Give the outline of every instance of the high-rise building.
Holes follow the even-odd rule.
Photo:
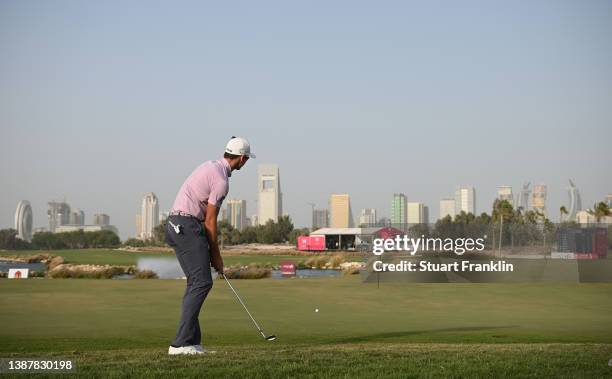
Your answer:
[[[391,223],[400,225],[401,224],[407,224],[407,210],[406,206],[407,204],[407,200],[405,194],[401,193],[394,193],[391,204]]]
[[[168,211],[163,211],[159,213],[159,221],[160,223],[164,223],[167,219],[169,216],[170,212]]]
[[[280,185],[279,168],[277,165],[270,164],[268,165],[260,165],[258,169],[258,194],[258,223],[263,225],[269,220],[277,222],[282,213],[282,194]]]
[[[428,208],[423,203],[419,202],[407,202],[407,224],[413,224],[428,223]]]
[[[142,233],[142,215],[143,214],[139,213],[137,214],[136,215],[136,221],[135,219],[136,225],[136,237],[139,239]]]
[[[532,198],[532,206],[533,210],[546,216],[546,204],[547,190],[547,186],[542,184],[538,185],[535,185],[533,189]]]
[[[142,201],[141,212],[141,233],[139,237],[142,239],[149,239],[153,237],[153,231],[155,227],[159,224],[159,207],[158,200],[155,194],[151,192],[145,195]]]
[[[580,193],[579,193],[578,189],[570,179],[569,180],[568,194],[569,198],[569,208],[567,209],[568,213],[567,216],[567,220],[575,220],[578,211],[582,210],[582,206]]]
[[[455,195],[455,214],[457,215],[462,212],[476,214],[476,201],[475,188],[472,186],[461,186],[456,188]]]
[[[525,212],[531,209],[530,204],[530,199],[531,189],[529,188],[530,184],[530,182],[526,182],[522,187],[520,194],[518,195],[517,202],[517,207],[515,208],[519,209],[519,208],[524,212]]]
[[[612,194],[608,194],[606,199],[606,203],[607,203],[609,208],[612,208]]]
[[[258,216],[257,214],[253,214],[251,217],[251,226],[257,226],[259,225],[258,220]]]
[[[50,232],[54,233],[56,228],[60,226],[69,224],[70,220],[70,207],[67,203],[63,202],[58,202],[52,201],[48,203],[49,207],[48,213],[49,227]]]
[[[314,209],[313,212],[313,224],[312,226],[313,230],[330,227],[329,226],[329,211],[326,209]]]
[[[439,218],[442,219],[448,215],[452,218],[450,219],[454,219],[455,215],[455,199],[449,198],[444,198],[440,200],[439,205]]]
[[[247,225],[246,220],[246,200],[228,200],[226,208],[227,210],[227,219],[230,224],[235,228],[241,232]]]
[[[377,222],[377,214],[376,209],[362,209],[360,213],[359,220],[359,226],[372,226],[376,224]]]
[[[30,204],[28,200],[23,200],[18,203],[15,214],[15,229],[17,232],[17,238],[24,240],[24,241],[31,242],[32,238],[33,218],[33,214],[32,209]]]
[[[506,200],[509,204],[513,206],[514,205],[512,187],[510,186],[499,186],[498,188],[497,195],[497,199],[502,200]]]
[[[71,225],[83,226],[85,222],[85,216],[83,211],[79,209],[76,209],[70,212],[69,223]]]
[[[352,213],[350,203],[350,196],[347,194],[332,194],[330,197],[331,221],[331,228],[347,228],[353,226]]]
[[[93,217],[93,225],[105,226],[110,225],[110,217],[106,214],[94,214]]]

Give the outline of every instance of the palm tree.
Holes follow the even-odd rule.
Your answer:
[[[560,209],[560,222],[564,221],[563,220],[563,215],[567,215],[568,213],[568,211],[566,207],[565,206],[561,206]]]
[[[593,209],[587,211],[587,212],[595,217],[597,221],[597,223],[600,223],[601,219],[604,217],[610,216],[610,209],[608,205],[604,202],[600,202],[596,204],[595,203]]]

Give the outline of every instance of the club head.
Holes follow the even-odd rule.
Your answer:
[[[265,338],[268,341],[272,341],[276,340],[277,337],[275,335],[271,335]]]

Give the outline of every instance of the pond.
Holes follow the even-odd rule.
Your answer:
[[[156,273],[160,279],[176,279],[183,278],[184,275],[178,262],[175,258],[144,257],[138,259],[137,268],[139,270],[150,270]],[[282,275],[280,270],[272,270],[272,278],[276,279],[295,278],[306,278],[329,277],[337,277],[341,275],[341,271],[335,270],[306,269],[304,270],[296,270],[296,275],[287,277]],[[125,275],[126,276],[117,277],[117,279],[129,279],[133,276]],[[213,278],[216,278],[216,274],[213,270]]]
[[[46,264],[38,262],[36,263],[26,263],[10,261],[0,261],[0,272],[7,272],[13,268],[26,268],[32,271],[46,271]]]

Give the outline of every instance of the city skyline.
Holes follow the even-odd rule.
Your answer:
[[[1,2],[0,11],[0,43],[4,58],[0,63],[0,119],[0,175],[3,185],[0,200],[0,228],[11,228],[16,204],[24,198],[32,204],[34,227],[46,226],[48,200],[65,199],[90,215],[102,211],[110,215],[124,239],[135,234],[134,214],[144,193],[155,191],[162,211],[168,209],[185,178],[203,161],[222,158],[224,145],[233,134],[248,138],[258,156],[230,178],[230,198],[246,199],[251,213],[257,213],[257,164],[276,161],[282,172],[283,212],[291,215],[296,226],[311,225],[311,203],[326,208],[331,193],[350,193],[352,209],[374,208],[388,218],[389,195],[399,192],[430,207],[429,215],[437,215],[440,198],[452,197],[455,186],[468,183],[477,189],[477,211],[489,210],[500,185],[511,185],[518,194],[523,183],[547,184],[547,211],[554,220],[561,205],[568,206],[567,177],[579,187],[583,207],[589,207],[612,191],[609,169],[612,114],[612,54],[609,47],[612,43],[611,3],[552,2],[492,4],[484,1],[472,1],[460,7],[429,3],[360,4],[332,3],[287,4],[246,3],[239,9],[224,3],[132,7],[112,1],[98,4],[93,18],[89,4],[77,2],[32,7],[28,2]]]
[[[153,228],[162,221],[167,214],[169,209],[161,207],[155,193],[151,192],[144,195],[137,217],[135,233],[126,232],[110,224],[110,215],[103,213],[93,213],[91,224],[85,225],[84,211],[75,207],[74,211],[66,201],[59,202],[53,201],[47,202],[47,225],[34,224],[32,218],[32,208],[27,200],[19,201],[14,216],[14,226],[16,230],[24,229],[15,227],[24,223],[23,209],[27,208],[29,216],[28,223],[32,232],[44,230],[50,231],[53,224],[57,223],[56,219],[61,218],[66,222],[60,221],[61,231],[77,230],[76,226],[109,226],[116,230],[122,239],[134,237],[139,238],[150,238]],[[331,208],[334,197],[342,197],[349,207],[347,218],[349,225],[360,225],[364,216],[371,220],[373,216],[377,224],[383,220],[392,221],[391,217],[395,203],[404,201],[405,207],[406,223],[417,223],[421,221],[428,223],[432,223],[450,213],[453,219],[459,207],[456,203],[457,196],[461,197],[461,192],[465,190],[472,195],[463,194],[466,198],[472,197],[477,198],[475,186],[455,186],[455,198],[444,197],[438,200],[439,207],[437,213],[431,213],[429,204],[417,201],[408,201],[408,197],[403,193],[392,193],[391,198],[391,207],[387,213],[381,212],[376,208],[362,208],[356,220],[352,212],[350,194],[329,194],[328,208],[315,208],[315,203],[308,203],[312,207],[310,212],[311,221],[321,222],[321,216],[327,220],[320,227],[329,227],[331,222]],[[219,220],[226,220],[233,226],[241,230],[247,225],[258,225],[250,223],[251,219],[246,217],[247,200],[242,199],[227,199],[223,205]],[[572,180],[568,179],[569,185],[566,189],[570,200],[564,205],[568,210],[568,215],[562,218],[560,214],[556,217],[548,211],[546,216],[554,222],[573,220],[577,220],[577,215],[572,213],[588,210],[590,206],[582,207],[579,189]],[[539,210],[539,205],[534,208],[533,201],[541,201],[546,211],[550,208],[547,202],[547,185],[538,183],[539,191],[544,190],[544,198],[540,195],[534,196],[530,189],[527,210]],[[494,199],[507,200],[512,204],[514,202],[512,186],[499,185]],[[142,223],[142,218],[146,213],[150,230],[147,234],[143,236]],[[609,204],[612,198],[612,194],[608,194],[595,202],[603,201]],[[476,212],[476,216],[483,212],[490,213],[492,209],[484,209]],[[53,210],[67,212],[66,215],[53,213]],[[261,165],[269,167],[273,166],[278,174],[278,165]],[[295,225],[296,228],[309,227],[313,225]],[[590,216],[582,215],[582,219],[586,220]],[[467,206],[473,205],[471,201],[466,201]],[[525,184],[523,184],[521,193],[525,191]],[[232,210],[238,206],[241,210]],[[430,214],[439,214],[432,218]],[[258,218],[257,214],[251,217]],[[517,199],[521,197],[520,192]]]

